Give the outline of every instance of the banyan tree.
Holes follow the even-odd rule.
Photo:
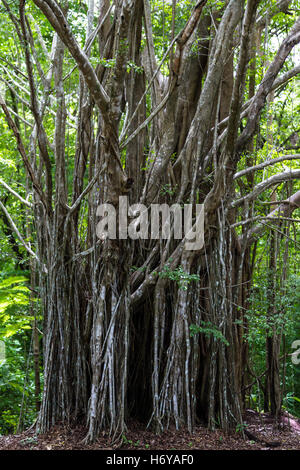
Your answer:
[[[79,2],[64,0],[3,0],[1,8],[14,39],[14,48],[3,67],[2,110],[22,161],[20,170],[27,177],[26,196],[14,193],[31,214],[32,236],[30,244],[1,202],[11,225],[31,257],[42,308],[44,385],[37,427],[42,433],[58,422],[84,422],[87,426],[87,441],[94,440],[104,429],[115,439],[123,433],[129,420],[136,419],[160,433],[171,425],[187,427],[190,432],[199,420],[214,429],[217,425],[226,430],[242,423],[248,380],[246,367],[249,351],[243,333],[253,268],[254,246],[263,232],[290,218],[300,203],[300,192],[292,191],[289,197],[270,206],[269,215],[258,214],[256,202],[260,195],[284,182],[293,183],[300,175],[295,165],[258,181],[256,173],[279,162],[292,162],[300,156],[283,148],[257,162],[255,154],[263,143],[260,137],[261,117],[269,104],[300,71],[291,54],[300,40],[300,21],[290,9],[290,1],[230,0],[219,2],[209,1],[91,0]],[[151,204],[204,204],[204,244],[199,249],[186,250],[185,239],[172,238],[173,220],[171,216],[170,237],[102,238],[97,236],[99,204],[112,204],[119,213],[119,199],[126,195],[129,204],[142,204],[149,210]],[[269,390],[272,414],[278,416],[281,406],[278,377],[279,352],[274,338],[269,341]],[[278,35],[279,47],[261,66],[263,43],[272,40],[273,18],[280,14],[286,20]]]

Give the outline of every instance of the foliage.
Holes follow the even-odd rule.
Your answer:
[[[30,353],[29,349],[30,345],[30,339],[26,335],[21,333],[9,338],[5,340],[5,344],[6,354],[5,361],[0,362],[0,434],[6,434],[16,432],[19,425],[27,427],[32,423],[36,416],[34,398],[34,379]]]
[[[4,434],[15,432],[19,426],[21,427],[30,425],[35,417],[34,384],[31,344],[31,330],[33,317],[29,315],[29,288],[25,285],[28,281],[28,277],[20,274],[13,273],[2,277],[0,284],[0,339],[3,343],[5,347],[5,359],[0,362],[0,434]]]
[[[244,330],[244,337],[249,345],[251,363],[254,365],[255,371],[258,376],[262,374],[265,369],[265,351],[266,337],[276,334],[281,335],[284,339],[285,349],[282,345],[281,356],[288,354],[285,360],[285,376],[281,379],[285,386],[285,394],[283,397],[283,406],[290,412],[300,417],[300,381],[299,366],[292,363],[291,358],[292,351],[291,346],[294,340],[300,338],[300,277],[294,274],[290,276],[286,283],[279,287],[275,299],[275,308],[276,314],[270,317],[269,313],[268,288],[268,270],[266,269],[257,273],[257,280],[253,286],[252,293],[249,298],[250,307],[245,316],[247,320],[247,330]],[[251,397],[251,401],[255,408],[259,409],[258,405],[263,403],[262,391],[255,383]]]
[[[177,268],[173,270],[168,266],[165,266],[162,271],[157,274],[163,279],[168,279],[172,281],[175,281],[180,289],[187,290],[189,284],[194,281],[198,281],[200,277],[196,274],[190,274],[185,271],[184,270],[182,266],[180,266]]]
[[[11,276],[6,278],[0,282],[0,339],[2,339],[10,337],[21,331],[26,330],[31,328],[30,324],[34,318],[24,314],[24,306],[27,306],[29,302],[28,294],[30,289],[23,284],[29,280],[24,276],[19,276]]]
[[[228,347],[229,343],[219,329],[217,329],[215,325],[208,321],[200,321],[200,325],[196,325],[194,324],[190,325],[190,328],[191,336],[195,336],[196,334],[201,333],[207,336],[208,337],[212,336],[216,341],[219,341],[223,343]]]

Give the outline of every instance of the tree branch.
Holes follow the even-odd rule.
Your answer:
[[[1,184],[12,194],[19,199],[22,203],[31,208],[34,206],[28,201],[24,199],[17,193],[6,183],[0,178],[0,184]]]
[[[11,116],[9,111],[2,96],[0,94],[0,104],[5,114],[7,122],[10,128],[13,132],[16,140],[19,152],[20,153],[33,185],[45,207],[46,205],[45,196],[38,182],[35,177],[34,171],[29,160],[19,131],[16,126],[14,121]]]
[[[91,64],[86,54],[82,51],[73,35],[66,19],[60,7],[52,0],[34,0],[34,2],[40,9],[43,13],[66,46],[75,60],[86,82],[90,92],[96,104],[105,117],[107,115],[109,104],[109,98],[107,94],[98,79],[94,69]]]
[[[31,103],[32,112],[37,126],[37,134],[40,153],[46,170],[46,199],[48,212],[50,213],[52,209],[52,195],[53,187],[51,166],[51,162],[47,146],[48,141],[45,130],[43,126],[42,117],[38,99],[38,95],[36,89],[32,64],[29,48],[29,34],[27,28],[25,12],[25,0],[21,0],[19,5],[21,27],[23,38],[23,43],[25,54],[25,59],[29,82]]]
[[[286,59],[294,46],[300,42],[300,17],[293,26],[289,35],[283,41],[273,61],[269,67],[251,103],[248,115],[248,121],[244,130],[238,139],[236,147],[236,152],[241,153],[256,130],[258,120],[262,109],[265,103],[267,95],[269,94],[276,78]]]
[[[296,160],[300,159],[300,154],[295,154],[293,155],[286,155],[270,160],[264,162],[255,166],[249,167],[243,170],[238,172],[234,175],[234,179],[236,179],[241,177],[249,173],[265,168],[265,167],[273,165],[283,161],[292,160]]]
[[[20,233],[7,210],[1,201],[0,202],[0,207],[4,213],[8,220],[12,228],[16,234],[22,244],[28,253],[36,259],[38,263],[42,266],[44,271],[46,270],[46,268],[41,262],[37,255],[31,249],[26,243]]]
[[[274,175],[271,177],[260,183],[254,188],[252,192],[241,198],[237,200],[232,202],[231,207],[239,207],[243,204],[247,202],[248,203],[254,200],[263,192],[270,187],[279,183],[296,179],[300,178],[300,169],[298,170],[291,170],[281,173]]]
[[[300,207],[300,191],[298,191],[295,193],[286,200],[280,203],[279,207],[278,207],[270,213],[268,215],[268,220],[273,219],[274,220],[279,217],[282,219],[283,217],[288,218],[292,215],[293,211]],[[246,234],[247,240],[247,245],[249,246],[256,241],[259,236],[261,236],[262,232],[269,226],[265,221],[261,221],[258,225],[254,227]],[[270,227],[274,230],[278,231],[278,229]]]

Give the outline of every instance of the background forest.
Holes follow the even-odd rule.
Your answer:
[[[0,434],[13,433],[34,424],[41,409],[41,430],[60,420],[87,418],[91,441],[103,426],[122,433],[127,416],[153,422],[156,430],[164,428],[170,420],[190,426],[199,419],[206,421],[211,428],[230,423],[219,395],[227,390],[221,375],[222,364],[238,363],[238,380],[241,407],[278,414],[283,409],[300,418],[300,365],[293,361],[293,342],[300,339],[300,197],[300,89],[299,82],[300,62],[299,27],[295,29],[295,40],[267,90],[246,143],[238,139],[246,133],[252,116],[248,108],[256,99],[265,76],[277,60],[277,51],[299,21],[300,1],[267,0],[259,2],[160,0],[125,2],[100,0],[38,1],[2,0],[0,7],[0,81],[1,99],[0,130]],[[97,202],[114,199],[117,193],[110,193],[119,167],[131,177],[125,181],[132,201],[186,202],[195,200],[210,203],[211,190],[217,194],[218,169],[233,149],[238,158],[228,156],[233,172],[226,181],[232,197],[221,190],[220,201],[211,205],[211,213],[216,213],[221,235],[210,235],[206,253],[187,261],[176,246],[131,243],[119,256],[114,268],[96,261],[109,259],[95,237]],[[69,373],[69,361],[53,380],[49,367],[51,343],[61,352],[60,339],[74,330],[80,315],[86,315],[75,352],[76,334],[65,341],[64,346],[78,370]],[[105,313],[110,319],[103,329],[105,359],[115,381],[114,387],[93,362],[93,354],[97,354],[97,313],[102,297],[96,297],[93,289],[106,294]],[[106,128],[105,99],[92,94],[78,51],[68,36],[70,32],[119,114],[107,119],[112,128]],[[231,310],[213,299],[222,281],[228,301],[228,284],[242,286],[238,292],[230,291]],[[185,313],[182,337],[186,349],[177,360],[178,331],[172,336],[181,307]],[[241,249],[234,266],[227,270],[234,237],[241,239]],[[276,213],[272,221],[267,216],[295,195],[292,211]],[[94,425],[91,398],[97,379],[102,385],[93,405],[101,419]],[[60,5],[70,27],[65,37],[59,18],[52,4]],[[134,305],[122,310],[114,325],[114,307],[127,304],[128,288]],[[66,414],[56,410],[51,393],[60,395]],[[228,8],[238,11],[235,24],[225,23]],[[224,227],[228,222],[234,234],[227,249]],[[124,357],[128,359],[128,378],[119,376]],[[167,397],[171,387],[175,396],[178,382],[179,407]],[[203,365],[209,356],[218,366],[215,372]],[[118,161],[105,158],[118,145]],[[210,72],[217,80],[208,99]],[[110,333],[117,337],[114,352],[109,349]],[[49,387],[43,401],[45,363]],[[109,149],[100,150],[104,140],[113,135]],[[179,376],[173,377],[164,372],[173,365]],[[115,299],[108,291],[108,284],[116,285]],[[226,50],[213,58],[220,43]],[[200,149],[190,135],[204,142]],[[232,354],[228,352],[234,342],[240,342]],[[111,173],[111,180],[104,179],[103,170]],[[80,391],[75,374],[86,391]],[[100,406],[107,402],[108,416]],[[218,312],[228,312],[224,322]],[[76,398],[67,387],[76,387]],[[78,297],[69,295],[68,284]],[[215,393],[214,403],[205,399]],[[221,245],[224,252],[224,267],[221,260]],[[233,399],[228,409],[237,409]],[[110,403],[115,392],[117,405]],[[178,34],[185,40],[179,47]],[[63,352],[56,359],[64,363]],[[153,181],[160,186],[155,194]],[[50,339],[49,324],[55,333]],[[141,358],[136,366],[134,353]],[[212,69],[220,62],[222,70]],[[109,274],[115,268],[117,279]],[[75,359],[81,354],[83,365]],[[148,362],[145,351],[152,352]],[[65,379],[69,386],[60,388]],[[175,362],[167,363],[172,354]],[[133,133],[144,122],[138,134]],[[233,426],[240,424],[236,417]]]

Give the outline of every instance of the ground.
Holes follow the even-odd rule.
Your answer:
[[[87,430],[82,426],[71,428],[64,426],[55,426],[49,433],[42,435],[37,435],[34,430],[30,429],[20,434],[0,436],[0,450],[113,450],[117,449],[128,450],[236,450],[300,450],[300,420],[286,414],[283,417],[279,429],[275,429],[273,421],[268,414],[261,414],[248,410],[245,416],[245,429],[248,435],[243,438],[242,432],[238,429],[234,432],[227,434],[219,430],[213,432],[202,426],[197,426],[193,434],[185,430],[178,431],[171,429],[158,436],[147,430],[140,424],[133,422],[128,426],[128,430],[119,443],[112,445],[108,437],[104,433],[94,444],[88,445],[82,443]]]

